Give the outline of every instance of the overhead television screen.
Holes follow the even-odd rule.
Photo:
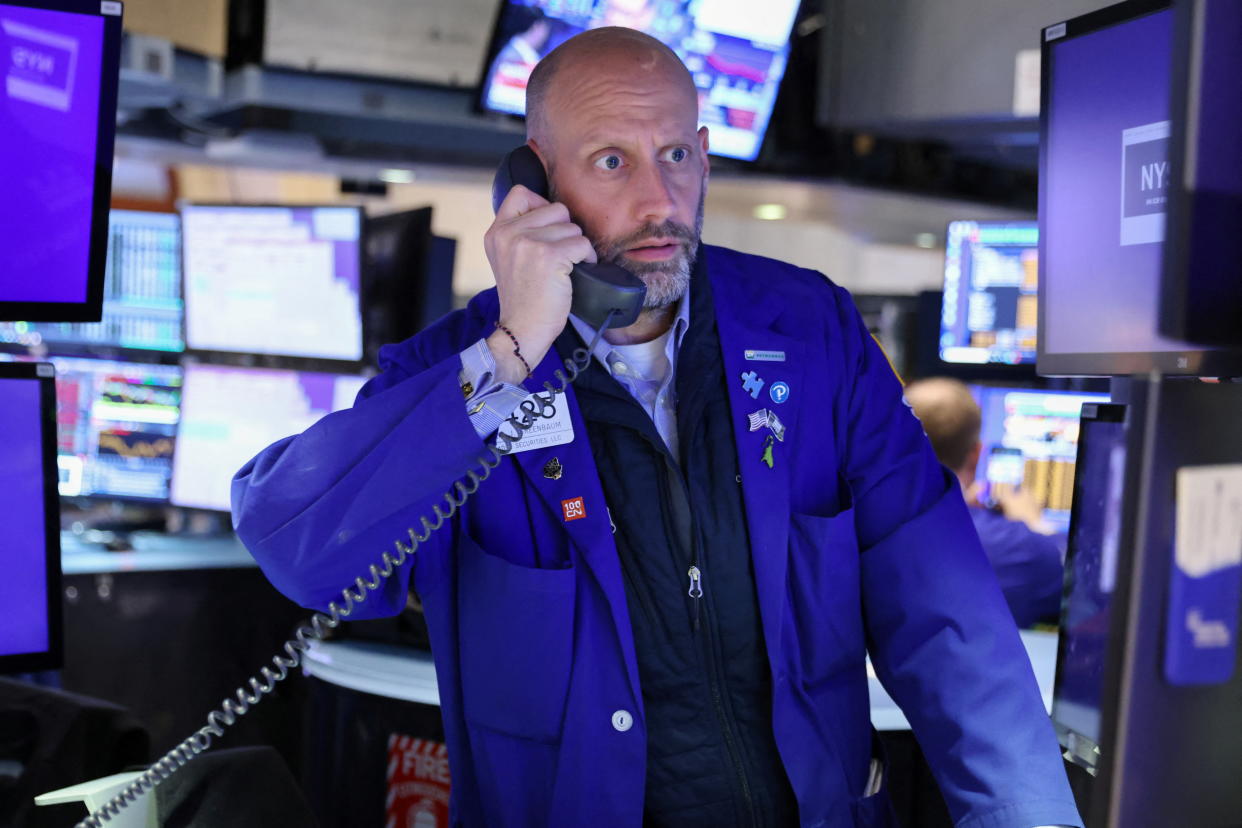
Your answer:
[[[536,63],[562,42],[587,29],[616,25],[643,31],[666,43],[686,63],[699,93],[699,121],[710,128],[712,154],[749,161],[757,158],[788,60],[788,43],[799,0],[772,0],[760,10],[753,4],[708,0],[505,0],[499,13],[480,93],[481,104],[487,110],[524,115],[527,80]]]
[[[92,321],[100,317],[117,98],[121,3],[69,0],[0,1],[0,249],[4,252],[0,274],[0,319],[40,321]]]

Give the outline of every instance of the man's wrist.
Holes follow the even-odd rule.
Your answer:
[[[502,383],[512,385],[520,385],[527,377],[527,367],[515,352],[514,340],[503,330],[498,329],[485,339],[496,364],[496,379]],[[536,364],[526,353],[524,348],[522,352],[528,363],[532,365]],[[519,347],[522,342],[519,338]]]

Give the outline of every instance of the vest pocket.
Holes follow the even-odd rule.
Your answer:
[[[472,723],[515,736],[551,743],[559,741],[573,658],[574,615],[576,568],[545,569],[520,566],[486,552],[464,534],[460,536],[458,576],[459,640],[464,717]]]

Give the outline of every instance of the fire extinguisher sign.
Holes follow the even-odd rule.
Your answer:
[[[449,805],[450,777],[446,745],[442,743],[391,733],[388,742],[387,787],[385,828],[449,828]]]

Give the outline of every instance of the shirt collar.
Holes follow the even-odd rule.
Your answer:
[[[672,325],[672,335],[669,339],[666,353],[670,366],[670,377],[676,362],[676,357],[689,326],[690,312],[689,294],[691,289],[689,285],[678,302],[677,312]],[[589,344],[595,334],[595,330],[581,319],[571,314],[568,319],[584,344]],[[610,370],[609,357],[614,353],[614,347],[602,337],[597,344],[593,354],[605,368]]]

